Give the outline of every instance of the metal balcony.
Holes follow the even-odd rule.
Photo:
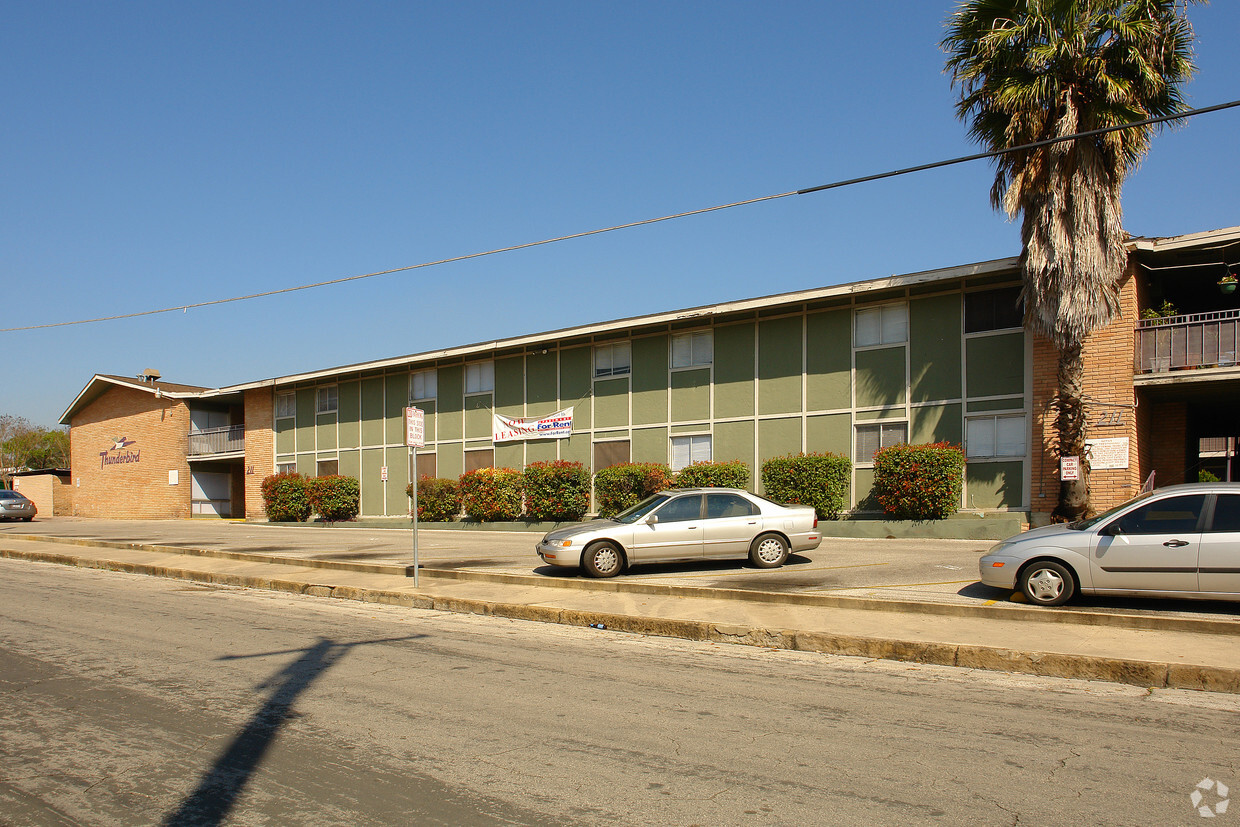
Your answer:
[[[1238,341],[1237,336],[1240,325],[1240,309],[1139,320],[1136,332],[1136,371],[1140,374],[1162,373],[1186,369],[1233,366],[1237,364]]]
[[[190,458],[223,454],[244,453],[245,448],[244,431],[244,425],[233,425],[189,432],[187,454]]]

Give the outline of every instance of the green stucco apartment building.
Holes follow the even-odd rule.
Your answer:
[[[870,460],[876,448],[899,442],[964,441],[967,428],[974,436],[964,502],[978,508],[1028,509],[1027,433],[1031,350],[1021,326],[1013,261],[942,271],[636,318],[281,379],[274,386],[274,468],[309,474],[340,473],[361,478],[363,515],[406,515],[411,462],[405,440],[403,409],[412,403],[426,412],[426,447],[418,451],[418,473],[449,477],[483,466],[520,468],[528,462],[561,459],[579,461],[594,469],[625,461],[666,462],[677,468],[701,459],[744,460],[756,471],[767,458],[804,451],[841,453],[854,459],[854,505],[863,505],[872,480]],[[492,413],[527,419],[572,407],[574,413],[570,438],[493,443]]]

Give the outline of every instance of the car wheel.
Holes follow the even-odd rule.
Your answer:
[[[582,564],[586,572],[592,577],[601,578],[615,577],[623,568],[624,559],[622,553],[616,545],[608,542],[598,542],[589,546],[583,553]]]
[[[28,516],[23,518],[22,517],[23,521],[30,522],[32,521],[33,517]]]
[[[1068,602],[1076,593],[1076,585],[1074,575],[1065,565],[1054,561],[1038,561],[1027,566],[1022,572],[1019,579],[1020,589],[1031,603],[1046,606],[1057,606]]]
[[[781,537],[774,534],[764,534],[759,536],[752,542],[749,553],[749,559],[754,566],[761,568],[774,568],[782,566],[787,559],[789,552],[788,543]]]

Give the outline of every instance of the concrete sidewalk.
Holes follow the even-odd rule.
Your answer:
[[[183,548],[7,533],[0,535],[0,557],[126,572],[316,596],[583,626],[602,625],[612,630],[759,646],[1164,687],[1240,693],[1240,622],[1231,617],[1164,617],[1154,613],[1056,611],[993,601],[966,606],[833,595],[745,591],[616,580],[559,580],[536,575],[422,569],[417,589],[406,565],[301,559],[284,555]]]

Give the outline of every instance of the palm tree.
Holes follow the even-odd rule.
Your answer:
[[[1191,47],[1193,34],[1181,0],[965,0],[949,18],[942,46],[948,56],[946,67],[959,94],[957,116],[969,126],[969,135],[991,152],[1185,111],[1179,88],[1195,71]],[[1127,263],[1120,203],[1122,184],[1148,150],[1153,127],[1141,126],[1000,155],[990,201],[1022,222],[1021,274],[1027,327],[1046,336],[1058,350],[1058,388],[1054,402],[1058,455],[1084,457],[1086,412],[1082,396],[1084,341],[1091,332],[1109,323],[1118,313],[1118,287]],[[1057,515],[1072,520],[1090,511],[1087,464],[1080,481],[1062,483]]]

